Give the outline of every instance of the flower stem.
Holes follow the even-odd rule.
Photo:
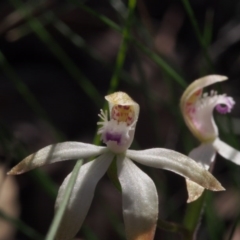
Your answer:
[[[206,191],[204,191],[201,197],[195,201],[191,203],[189,203],[187,208],[185,216],[183,221],[183,225],[190,231],[192,237],[196,235],[196,232],[198,227],[204,210],[204,206],[206,195]]]

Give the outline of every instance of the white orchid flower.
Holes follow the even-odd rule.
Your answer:
[[[190,84],[181,97],[181,103],[180,103],[182,114],[187,125],[193,134],[201,143],[198,147],[194,149],[189,153],[189,157],[195,160],[207,170],[209,169],[214,160],[217,152],[218,153],[225,158],[239,165],[240,165],[240,153],[235,149],[220,140],[218,130],[213,117],[213,109],[222,114],[230,113],[235,103],[232,97],[226,96],[226,94],[218,95],[216,91],[211,91],[210,94],[203,93],[203,88],[217,82],[221,82],[227,80],[227,77],[218,75],[209,75],[196,80],[191,84]],[[197,199],[201,196],[204,189],[200,186],[189,180],[186,180],[189,198],[187,202],[191,202]]]
[[[97,155],[95,160],[88,162],[81,167],[79,174],[72,191],[65,213],[58,231],[56,239],[61,240],[66,240],[71,239],[76,235],[82,224],[90,207],[94,194],[95,187],[100,179],[108,169],[113,159],[116,159],[117,167],[117,173],[121,186],[122,191],[123,213],[126,232],[126,238],[129,240],[151,240],[154,238],[157,219],[158,217],[158,197],[156,188],[151,178],[138,168],[132,160],[145,165],[169,170],[179,174],[188,179],[190,179],[205,188],[215,191],[225,190],[220,183],[208,172],[188,157],[177,152],[171,150],[156,148],[140,151],[128,150],[133,140],[136,125],[139,113],[139,105],[130,98],[126,93],[121,92],[117,92],[105,97],[109,104],[110,120],[108,120],[107,112],[101,110],[100,117],[103,121],[98,123],[101,127],[98,132],[107,147],[102,147],[79,142],[64,142],[48,146],[27,157],[10,171],[9,174],[19,174],[43,165],[70,159],[86,159]],[[71,175],[71,172],[64,181],[59,190],[56,202],[56,209],[61,203],[64,195]]]

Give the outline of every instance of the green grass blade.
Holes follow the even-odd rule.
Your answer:
[[[194,13],[188,0],[182,0],[183,5],[192,25],[193,29],[195,33],[195,35],[203,51],[204,56],[207,62],[209,69],[214,72],[214,66],[212,61],[209,55],[208,51],[207,46],[203,38],[201,33],[196,19]]]
[[[159,219],[158,219],[157,223],[157,227],[165,231],[171,232],[173,233],[177,233],[181,236],[182,236],[184,240],[192,240],[191,234],[189,230],[183,226],[178,224],[169,222]]]
[[[26,102],[31,108],[39,117],[47,122],[53,133],[57,139],[62,140],[64,139],[64,136],[57,130],[44,109],[38,102],[34,95],[33,95],[29,89],[26,84],[23,83],[23,82],[16,73],[14,69],[9,63],[1,51],[0,52],[0,66],[2,70],[8,79],[11,80],[17,90]]]
[[[29,174],[35,182],[36,181],[39,186],[43,188],[46,193],[52,198],[55,198],[57,194],[58,190],[57,189],[57,184],[53,182],[47,174],[43,171],[39,169],[35,169],[34,171],[29,172]]]
[[[148,48],[143,44],[136,40],[133,40],[132,43],[136,45],[135,46],[143,52],[152,60],[161,68],[163,69],[165,73],[176,81],[181,87],[185,88],[187,85],[187,84],[183,77],[174,70],[165,60]]]
[[[86,239],[91,240],[99,240],[99,239],[89,226],[84,225],[82,228],[82,230],[84,234],[86,237]]]
[[[166,61],[143,44],[140,42],[134,39],[133,35],[128,36],[130,37],[129,41],[135,46],[143,52],[152,60],[172,78],[180,85],[184,88],[187,84],[183,77],[174,70]],[[75,0],[70,0],[74,3],[79,7],[90,14],[95,17],[114,30],[123,34],[122,29],[118,25],[108,18],[103,15],[84,5]]]
[[[212,10],[208,10],[206,14],[206,18],[204,27],[203,38],[206,46],[209,46],[212,40],[213,30],[213,24],[214,12]]]
[[[129,0],[128,5],[128,13],[123,30],[123,32],[121,44],[119,48],[115,65],[114,71],[109,84],[108,94],[112,93],[112,92],[116,91],[117,88],[119,84],[119,77],[121,73],[126,56],[128,47],[128,43],[129,39],[133,15],[136,5],[136,0]],[[111,180],[118,190],[121,190],[121,187],[117,177],[117,170],[116,165],[114,168],[114,161],[111,166],[108,170],[108,175]],[[97,135],[94,140],[94,143],[98,145],[100,143],[100,139]],[[107,103],[105,103],[104,108],[105,110],[107,107]]]
[[[204,191],[201,197],[195,201],[191,203],[188,204],[187,208],[183,222],[183,225],[190,231],[192,236],[194,235],[195,230],[197,227],[199,223],[200,218],[203,211],[203,206],[205,201],[206,191]]]
[[[18,219],[16,219],[10,216],[5,213],[0,209],[0,217],[1,219],[6,221],[10,223],[14,226],[20,231],[30,238],[31,239],[38,240],[42,240],[44,239],[43,236],[42,236],[32,228],[30,227],[22,221]]]
[[[238,227],[240,220],[240,213],[238,213],[238,214],[234,221],[232,225],[232,228],[231,228],[229,236],[227,240],[232,240],[237,227]]]
[[[214,208],[213,199],[213,192],[207,192],[206,197],[206,210],[205,212],[206,224],[209,234],[208,240],[217,240],[222,239],[222,237],[224,233],[225,228],[225,224],[223,223],[222,219],[218,217]]]
[[[63,199],[58,210],[57,211],[55,215],[51,225],[47,234],[45,240],[54,240],[55,237],[58,229],[60,225],[62,217],[63,217],[68,202],[73,188],[75,183],[80,169],[82,165],[83,160],[78,160],[72,172],[70,179],[66,188],[66,191]]]
[[[110,93],[116,91],[117,88],[119,83],[119,77],[125,60],[127,52],[129,39],[130,37],[130,30],[132,22],[133,16],[134,11],[136,6],[136,0],[129,0],[128,7],[128,14],[122,33],[122,40],[118,53],[117,57],[114,71],[112,77],[110,81],[108,93]]]
[[[30,12],[28,12],[21,0],[9,0],[13,5],[14,7],[20,11],[22,15],[26,18],[27,22],[32,29],[41,40],[48,46],[50,51],[54,54],[64,67],[72,77],[85,92],[89,97],[97,106],[101,106],[102,98],[98,91],[95,87],[84,75],[79,69],[77,66],[65,52],[62,48],[52,37],[47,31],[38,19],[32,16]]]

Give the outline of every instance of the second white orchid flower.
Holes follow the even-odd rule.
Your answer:
[[[194,149],[189,153],[189,157],[195,160],[207,170],[209,169],[214,160],[217,152],[218,153],[225,158],[239,165],[240,165],[240,154],[237,150],[220,140],[217,127],[213,117],[213,109],[222,114],[230,113],[235,103],[232,97],[226,96],[226,94],[218,95],[216,91],[211,91],[210,94],[203,93],[203,88],[217,82],[221,82],[227,80],[227,77],[219,75],[209,75],[196,80],[191,84],[190,84],[181,97],[181,108],[182,114],[187,125],[195,137],[201,142],[200,146]],[[204,189],[200,186],[189,180],[186,180],[189,198],[187,202],[191,202],[197,199],[201,196]]]
[[[100,117],[103,121],[98,123],[101,127],[98,132],[101,136],[102,141],[108,146],[102,147],[79,142],[67,142],[50,145],[27,157],[10,171],[9,174],[19,174],[43,165],[60,161],[72,159],[86,159],[97,155],[96,159],[85,164],[80,169],[79,174],[72,191],[66,210],[56,237],[57,240],[67,240],[71,239],[76,235],[82,224],[90,207],[94,194],[95,188],[98,182],[107,170],[114,158],[116,160],[118,177],[121,185],[122,193],[123,214],[126,232],[126,236],[128,240],[151,240],[154,238],[157,219],[158,217],[158,197],[156,188],[151,178],[136,166],[132,160],[148,166],[170,170],[200,185],[205,188],[215,191],[223,190],[221,184],[207,171],[201,167],[194,161],[188,157],[177,152],[171,150],[156,148],[140,151],[128,150],[133,140],[134,134],[139,113],[139,105],[130,98],[126,93],[121,92],[117,92],[105,97],[109,104],[110,120],[108,120],[108,113],[101,111]],[[64,195],[71,175],[71,172],[64,181],[59,190],[56,202],[56,209],[61,203]]]

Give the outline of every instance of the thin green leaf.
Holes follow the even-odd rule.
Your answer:
[[[192,240],[192,236],[190,231],[188,229],[181,225],[176,223],[164,221],[165,220],[158,219],[157,223],[157,227],[165,231],[176,233],[177,233],[185,240]]]
[[[49,49],[57,58],[69,73],[72,77],[85,92],[89,97],[97,106],[101,106],[102,98],[98,91],[92,83],[84,75],[79,69],[78,67],[65,52],[62,48],[52,37],[47,31],[39,20],[31,15],[31,14],[26,8],[22,1],[18,0],[9,0],[13,5],[16,9],[19,9],[22,15],[26,18],[27,22],[32,29],[36,34],[49,48]]]
[[[55,215],[51,225],[47,234],[45,240],[54,240],[55,237],[63,216],[73,188],[75,183],[80,169],[82,165],[83,160],[78,160],[72,172],[70,179],[66,188],[66,191],[63,199]]]
[[[187,13],[191,23],[197,39],[203,51],[204,56],[208,64],[209,69],[214,72],[214,66],[212,61],[209,55],[208,51],[207,46],[203,38],[201,33],[196,19],[194,13],[188,0],[182,0],[183,5]]]
[[[128,14],[122,33],[122,40],[118,53],[114,70],[110,83],[108,93],[112,93],[112,92],[116,91],[117,88],[119,83],[119,77],[126,57],[129,39],[130,37],[130,32],[133,16],[134,11],[136,6],[136,0],[129,0],[128,7]]]
[[[10,216],[5,213],[0,209],[0,218],[6,221],[7,221],[13,225],[20,231],[30,238],[30,239],[39,240],[43,240],[43,236],[42,236],[32,228],[30,227],[22,221],[18,219],[16,219]]]
[[[135,40],[133,36],[131,34],[129,37],[129,41],[135,46],[143,52],[151,59],[171,77],[179,84],[183,87],[186,87],[186,83],[183,77],[182,77],[165,61],[159,55],[155,53],[139,41]],[[84,5],[75,0],[70,0],[74,3],[79,7],[93,16],[97,18],[108,26],[114,30],[123,34],[122,30],[118,25],[108,18],[103,15]]]
[[[225,225],[222,220],[222,219],[218,217],[214,208],[213,200],[213,196],[212,192],[207,192],[206,197],[206,210],[205,212],[206,224],[209,234],[208,233],[209,239],[210,240],[217,240],[222,239],[223,234],[224,236]]]
[[[188,204],[188,206],[184,217],[183,224],[191,233],[192,235],[193,236],[196,229],[199,223],[201,216],[201,215],[203,212],[203,205],[205,201],[205,199],[206,191],[204,191],[201,197],[195,201]]]
[[[1,51],[0,52],[0,66],[7,77],[8,79],[12,81],[16,89],[26,102],[31,108],[41,119],[45,120],[51,129],[56,138],[60,140],[63,140],[64,138],[63,134],[58,131],[48,116],[46,112],[39,103],[35,97],[31,92],[27,86],[19,77],[16,73],[14,69],[9,63]]]

